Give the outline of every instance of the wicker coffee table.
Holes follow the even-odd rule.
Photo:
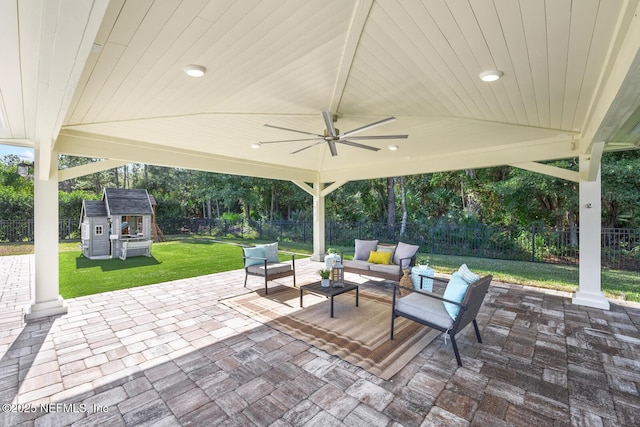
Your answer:
[[[322,287],[320,281],[304,285],[300,286],[300,307],[303,308],[303,295],[305,291],[313,294],[330,298],[330,317],[334,318],[334,296],[355,290],[356,294],[356,307],[359,307],[359,289],[357,284],[345,283],[343,287]]]

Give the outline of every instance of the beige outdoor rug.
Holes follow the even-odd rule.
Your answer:
[[[269,289],[269,294],[265,296],[263,290],[220,301],[234,309],[295,338],[299,339],[364,369],[385,380],[389,379],[402,368],[437,336],[439,332],[403,318],[396,318],[394,340],[390,340],[391,300],[360,290],[359,307],[355,307],[355,291],[336,296],[334,300],[334,318],[330,318],[330,302],[327,298],[304,293],[304,308],[300,308],[299,289],[283,286]]]

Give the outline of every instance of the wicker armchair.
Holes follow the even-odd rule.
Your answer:
[[[399,298],[395,297],[399,292],[394,292],[393,299],[391,325],[391,338],[393,340],[395,317],[403,317],[443,332],[449,335],[458,365],[463,366],[454,336],[469,324],[473,323],[478,342],[482,343],[479,329],[476,321],[476,317],[492,279],[490,274],[469,285],[466,293],[461,303],[445,299],[440,295],[434,293],[417,290],[413,290],[407,295]],[[461,308],[454,319],[445,308],[444,302],[457,305]],[[421,276],[426,280],[426,276]]]

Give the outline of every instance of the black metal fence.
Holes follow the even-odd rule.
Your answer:
[[[0,243],[33,242],[34,238],[34,219],[28,220],[0,220]],[[59,240],[71,240],[80,238],[79,222],[78,219],[59,219]]]
[[[385,224],[373,223],[350,223],[328,221],[325,226],[327,247],[335,246],[352,247],[355,239],[374,239],[389,243],[400,241],[419,245],[422,253],[466,256],[550,263],[578,264],[580,230],[555,230],[542,226],[519,227],[499,227],[482,225],[446,224],[408,224],[403,231],[399,226],[390,227]],[[194,218],[174,218],[157,221],[164,234],[203,234],[220,237],[311,243],[313,238],[313,223],[309,221],[264,221],[242,220],[235,221]],[[640,229],[603,228],[601,232],[602,250],[602,267],[640,271]],[[33,242],[33,220],[0,220],[0,242]],[[60,240],[79,239],[78,219],[61,219],[59,223]]]
[[[325,225],[327,247],[336,246],[352,247],[355,239],[374,239],[390,243],[400,241],[419,245],[423,253],[465,256],[575,265],[578,263],[580,229],[558,230],[540,226],[518,227],[499,227],[482,225],[446,224],[408,224],[403,231],[399,225],[392,227],[378,223],[349,223],[328,221]],[[240,220],[236,221],[195,219],[173,219],[159,224],[165,234],[188,233],[197,233],[223,237],[311,243],[313,238],[313,223],[308,221],[266,221]],[[608,268],[640,271],[640,229],[602,228],[602,266]]]

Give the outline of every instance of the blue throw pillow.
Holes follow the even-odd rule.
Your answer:
[[[245,261],[245,267],[248,267],[252,265],[264,264],[264,259],[256,259],[259,258],[265,258],[265,251],[263,247],[254,247],[252,248],[243,248],[244,254],[246,258]],[[252,256],[254,258],[248,258]]]
[[[442,298],[461,303],[464,300],[469,284],[462,278],[458,272],[454,272],[451,276],[450,280],[447,285]],[[445,308],[451,317],[455,320],[460,310],[460,306],[448,302],[444,302]]]

